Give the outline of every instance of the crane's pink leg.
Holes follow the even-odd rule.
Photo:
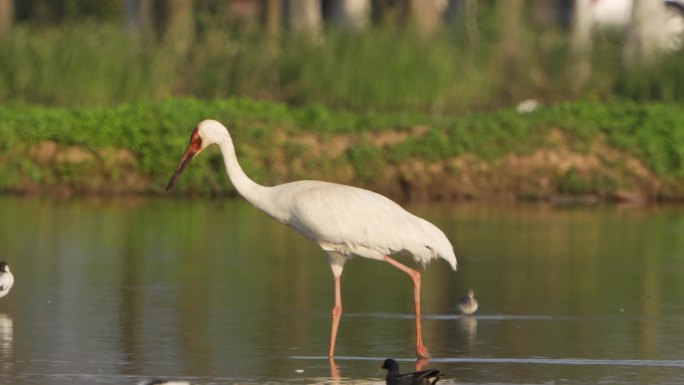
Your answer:
[[[422,337],[420,309],[420,289],[421,277],[419,272],[404,265],[388,256],[383,257],[387,262],[401,270],[410,276],[412,280],[414,288],[414,302],[416,326],[416,353],[419,358],[429,358],[429,350],[424,344],[423,346]]]
[[[339,322],[342,312],[341,298],[340,283],[340,277],[334,277],[335,297],[335,304],[332,310],[332,325],[330,343],[328,357],[330,358],[334,357],[334,351],[336,338]]]
[[[330,372],[330,376],[333,382],[333,384],[338,384],[341,378],[341,376],[339,368],[335,362],[333,357],[329,357]]]

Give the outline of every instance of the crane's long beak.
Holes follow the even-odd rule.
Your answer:
[[[192,145],[189,145],[186,149],[177,167],[171,177],[166,187],[166,191],[169,191],[173,186],[178,176],[182,173],[184,169],[191,160],[199,151],[193,149]]]

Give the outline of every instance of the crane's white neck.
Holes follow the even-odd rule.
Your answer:
[[[230,135],[226,132],[225,138],[217,143],[221,151],[228,176],[237,191],[248,201],[253,205],[269,214],[268,205],[269,200],[268,196],[270,188],[256,183],[245,174],[238,162],[234,146]]]

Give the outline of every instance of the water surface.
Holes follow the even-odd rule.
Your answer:
[[[326,383],[359,384],[384,383],[380,362],[389,356],[400,360],[403,371],[415,370],[411,286],[408,277],[385,263],[357,258],[346,265],[342,279],[343,311],[334,366],[326,358],[333,284],[324,254],[313,244],[240,200],[63,200],[5,197],[0,198],[0,259],[8,260],[17,280],[12,292],[0,301],[0,384],[132,384],[149,377],[185,378],[201,384]],[[410,208],[442,228],[455,246],[460,271],[452,272],[446,262],[436,261],[423,274],[424,338],[434,357],[424,365],[445,371],[444,384],[679,384],[684,378],[684,211],[679,207],[557,207],[545,205],[453,204]],[[457,317],[455,301],[472,286],[481,305],[476,317]]]

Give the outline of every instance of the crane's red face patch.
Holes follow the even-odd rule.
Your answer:
[[[174,185],[177,178],[183,171],[187,165],[194,156],[201,151],[202,147],[202,139],[199,133],[197,127],[192,132],[189,143],[177,167],[171,177],[166,187],[166,191],[170,190]]]
[[[195,152],[196,153],[200,151],[202,146],[202,140],[201,136],[200,136],[197,128],[196,128],[192,131],[189,143],[189,147],[191,147]]]

